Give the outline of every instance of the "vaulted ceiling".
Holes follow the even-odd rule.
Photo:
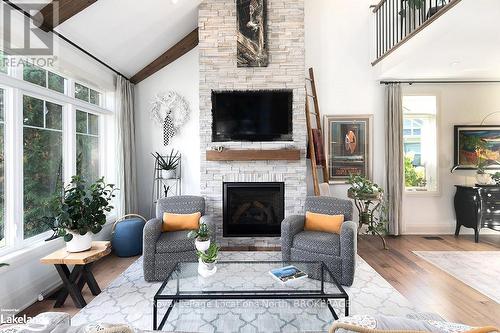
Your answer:
[[[198,25],[198,7],[201,0],[98,0],[77,14],[68,19],[54,29],[87,51],[128,77],[131,77],[137,73],[195,29]],[[31,0],[13,0],[12,2],[27,10],[26,4],[38,3],[38,9],[43,8],[50,0],[35,1]],[[85,2],[85,0],[71,0],[76,1]]]

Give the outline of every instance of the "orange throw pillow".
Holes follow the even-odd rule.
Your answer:
[[[199,227],[199,221],[201,217],[201,213],[199,212],[191,214],[176,214],[165,212],[163,216],[162,232],[176,231],[191,230],[197,230]]]
[[[306,212],[304,230],[309,231],[318,231],[331,233],[340,234],[341,227],[344,221],[344,215],[331,215],[314,213],[310,212]]]

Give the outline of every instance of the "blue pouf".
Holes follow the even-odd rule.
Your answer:
[[[124,220],[116,223],[112,237],[112,247],[116,255],[120,257],[130,257],[142,254],[143,237],[144,221],[139,218],[128,218]]]

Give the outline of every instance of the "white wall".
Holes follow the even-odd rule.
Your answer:
[[[306,1],[305,12],[306,42],[306,66],[314,68],[321,115],[346,115],[373,114],[374,122],[372,147],[373,157],[373,179],[382,185],[384,178],[384,123],[383,102],[384,88],[376,80],[375,71],[371,65],[372,45],[373,36],[372,31],[372,12],[369,7],[374,1],[369,0],[353,1],[331,0]],[[333,195],[337,197],[346,197],[347,185],[332,185],[331,190]],[[309,175],[308,193],[312,194],[312,181]]]
[[[150,153],[155,152],[165,154],[174,148],[182,152],[182,194],[198,195],[200,191],[200,153],[199,122],[199,81],[198,48],[195,48],[185,55],[145,80],[136,85],[135,92],[136,149],[139,208],[139,213],[146,217],[150,217],[152,182],[154,163],[154,159]],[[174,90],[187,99],[191,109],[190,119],[173,139],[168,147],[163,146],[163,129],[150,118],[151,103],[158,93],[170,91]]]
[[[440,85],[421,85],[404,86],[404,92],[410,94],[436,94],[438,98],[438,157],[439,169],[438,176],[440,193],[436,195],[424,194],[405,194],[403,202],[403,219],[404,223],[403,232],[411,234],[452,234],[455,229],[455,221],[453,205],[453,199],[455,192],[454,184],[461,184],[473,185],[475,181],[475,171],[457,170],[451,175],[450,171],[453,166],[454,125],[479,125],[485,116],[493,112],[500,112],[500,84],[478,84],[460,85],[456,84]],[[500,124],[500,113],[488,118],[485,124]],[[462,233],[471,232],[471,229],[462,228]]]

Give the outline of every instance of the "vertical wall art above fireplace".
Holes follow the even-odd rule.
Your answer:
[[[223,184],[223,237],[280,237],[281,223],[284,217],[284,183],[280,182],[230,183],[227,182]]]

